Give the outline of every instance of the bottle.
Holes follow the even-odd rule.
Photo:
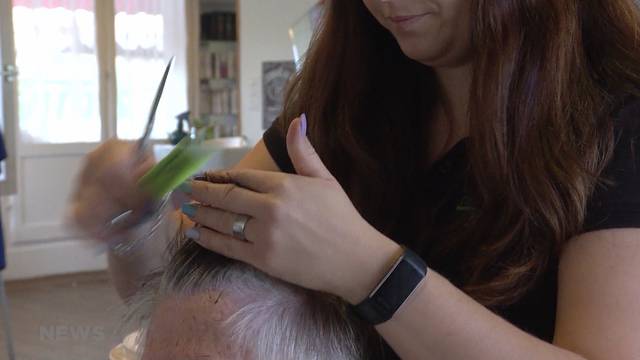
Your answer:
[[[185,120],[189,125],[189,118],[191,112],[187,111],[176,116],[177,122],[177,126],[176,130],[169,135],[169,139],[171,144],[175,145],[179,143],[184,137],[190,134],[185,130],[184,126]]]

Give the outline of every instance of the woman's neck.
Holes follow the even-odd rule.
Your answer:
[[[439,159],[445,154],[457,143],[462,139],[468,136],[469,130],[468,104],[472,73],[471,72],[471,66],[465,66],[453,68],[434,68],[438,79],[441,95],[441,100],[438,104],[433,118],[429,122],[427,126],[427,145],[426,162],[429,166]]]
[[[468,109],[470,90],[472,78],[472,67],[470,63],[459,67],[443,68],[434,68],[441,91],[442,97],[442,101],[440,105],[446,117],[450,127],[450,137],[454,142],[469,135],[469,122]]]

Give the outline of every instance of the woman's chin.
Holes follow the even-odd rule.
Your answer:
[[[400,44],[402,52],[409,58],[425,65],[430,66],[434,66],[437,62],[438,56],[432,51],[427,50],[422,47],[413,45],[406,45]]]
[[[409,58],[424,65],[432,67],[455,67],[466,64],[471,60],[468,53],[458,53],[450,51],[444,51],[441,49],[433,49],[425,47],[424,44],[400,43],[400,46],[403,53]]]
[[[421,62],[425,59],[431,59],[435,57],[437,52],[431,46],[427,46],[424,41],[420,41],[421,39],[410,38],[404,39],[398,39],[397,37],[398,44],[405,55],[411,59]]]

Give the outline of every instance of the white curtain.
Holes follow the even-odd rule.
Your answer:
[[[96,142],[101,140],[99,81],[96,48],[96,17],[94,0],[13,0],[13,9],[17,62],[20,71],[19,92],[19,122],[23,141],[35,143],[57,143]],[[141,135],[148,116],[151,103],[165,66],[171,56],[176,56],[157,114],[153,137],[164,140],[175,127],[174,116],[187,110],[187,29],[185,9],[185,0],[113,0],[115,17],[114,22],[116,53],[117,111],[117,134],[120,138],[133,139]]]
[[[115,26],[117,91],[118,95],[117,108],[117,137],[128,139],[138,138],[142,133],[152,101],[166,64],[171,56],[175,58],[156,116],[156,122],[152,136],[159,139],[166,139],[168,134],[175,128],[174,117],[180,113],[188,110],[187,99],[187,73],[186,68],[187,30],[184,0],[115,0]]]
[[[101,125],[99,111],[98,80],[98,70],[96,58],[95,23],[94,4],[93,0],[13,0],[13,18],[16,53],[16,63],[20,72],[18,86],[19,124],[22,141],[29,143],[66,143],[99,141],[101,136]]]

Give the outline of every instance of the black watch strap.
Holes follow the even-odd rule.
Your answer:
[[[380,283],[366,299],[353,307],[356,313],[365,320],[374,325],[388,321],[413,292],[418,285],[426,275],[427,271],[427,265],[417,254],[405,247],[402,255],[383,279]]]

